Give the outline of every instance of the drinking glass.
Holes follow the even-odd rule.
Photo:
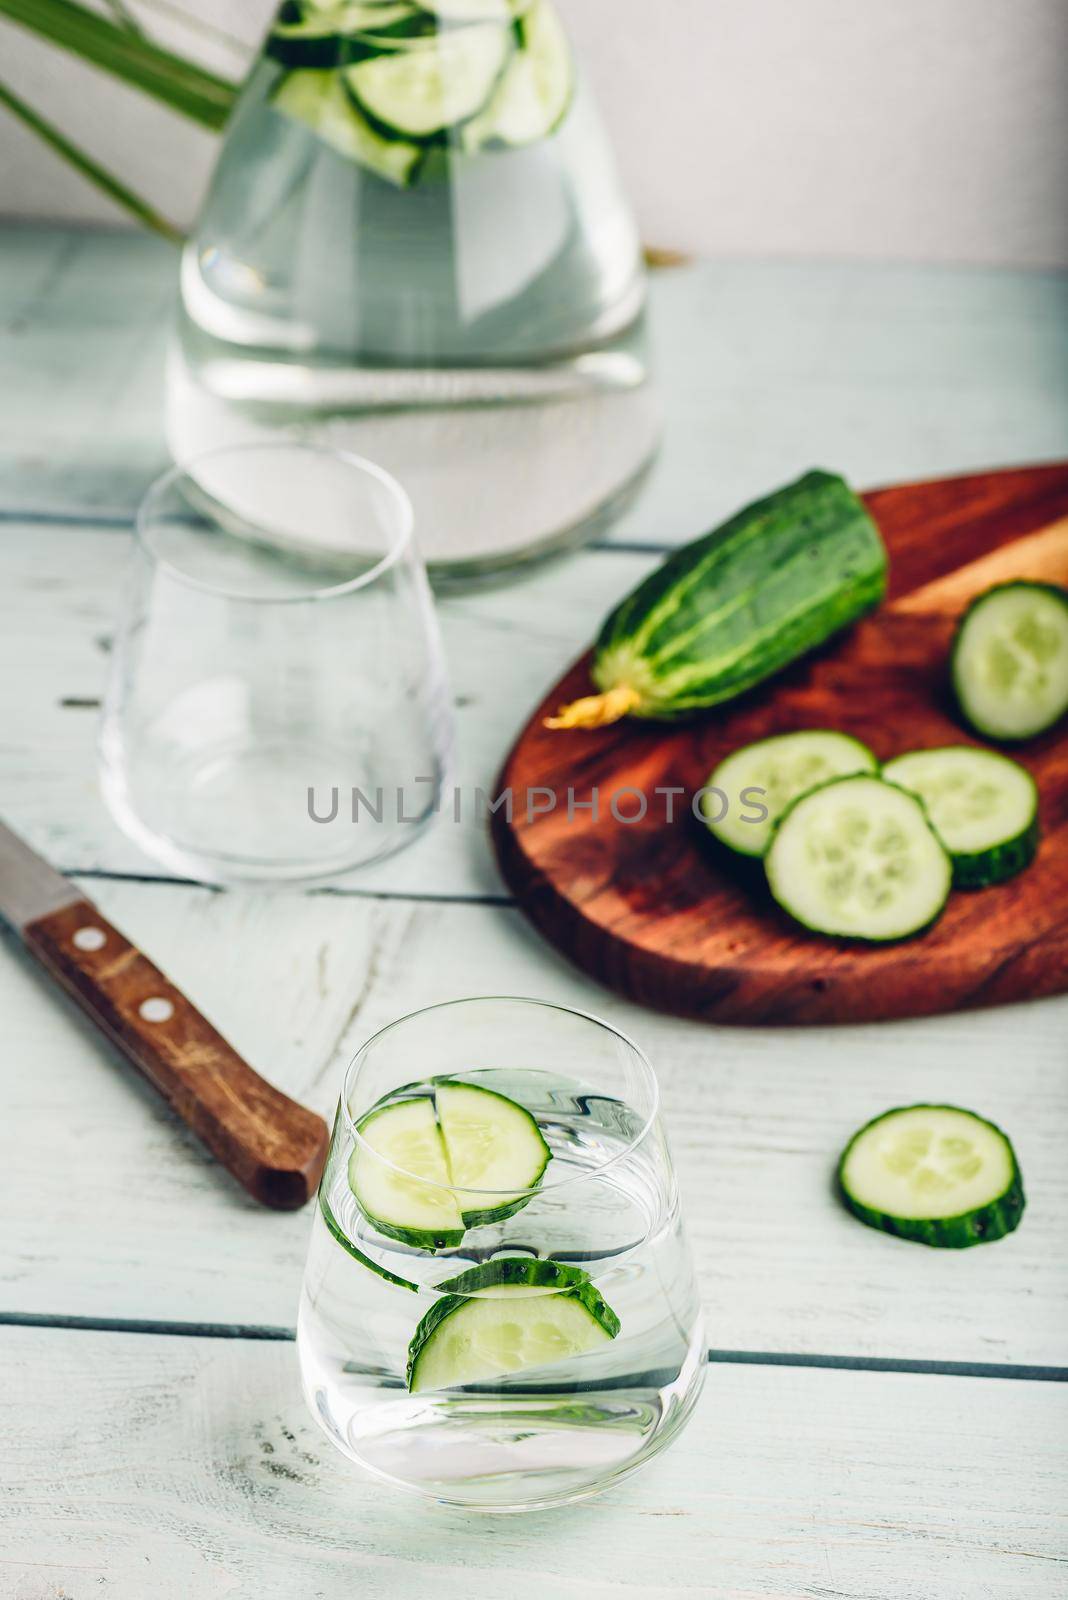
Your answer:
[[[310,1244],[298,1322],[298,1347],[305,1397],[314,1417],[340,1451],[381,1478],[452,1505],[497,1512],[542,1508],[583,1498],[608,1486],[650,1459],[679,1432],[698,1398],[707,1364],[702,1315],[652,1068],[635,1043],[595,1017],[529,998],[472,998],[430,1007],[387,1026],[362,1047],[345,1076]],[[539,1181],[512,1188],[535,1125],[551,1153]],[[471,1168],[457,1172],[457,1152],[473,1152],[496,1181],[486,1189],[469,1187]],[[444,1150],[443,1183],[426,1177],[426,1130]],[[438,1229],[412,1239],[413,1220]]]
[[[118,823],[142,848],[174,870],[211,881],[302,880],[332,876],[386,855],[411,840],[437,806],[451,743],[451,713],[435,616],[405,493],[386,472],[357,456],[299,445],[274,443],[214,451],[167,473],[151,488],[140,508],[127,608],[117,637],[101,730],[102,791]]]

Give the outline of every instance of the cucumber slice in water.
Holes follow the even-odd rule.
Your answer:
[[[772,736],[732,751],[713,771],[706,785],[727,796],[727,808],[721,820],[711,820],[712,808],[723,809],[717,795],[705,795],[703,805],[710,832],[726,846],[740,855],[757,857],[765,855],[777,820],[793,800],[808,790],[839,776],[878,770],[878,763],[872,751],[858,740],[834,730],[807,730]],[[747,814],[759,804],[769,812],[764,821],[748,820]],[[750,789],[763,791],[747,800],[742,797]]]
[[[384,138],[372,128],[351,100],[336,72],[303,69],[289,72],[278,85],[271,102],[274,109],[308,126],[317,136],[344,156],[398,187],[406,187],[413,182],[423,158],[421,147],[403,140]]]
[[[570,106],[574,87],[574,70],[569,42],[553,7],[544,0],[536,0],[520,23],[521,48],[513,57],[485,109],[464,126],[463,147],[471,153],[488,146],[523,146],[547,137],[560,125]]]
[[[343,76],[353,98],[382,128],[412,139],[426,139],[474,115],[485,105],[504,67],[513,46],[512,30],[489,23],[442,33],[409,48],[375,56],[344,69]]]
[[[266,49],[271,57],[290,67],[333,67],[349,62],[355,53],[366,54],[371,47],[356,39],[362,33],[387,38],[420,32],[427,18],[417,7],[405,3],[389,4],[350,3],[332,7],[306,10],[294,5],[293,15],[284,7],[267,40]]]
[[[363,1140],[355,1148],[349,1162],[349,1183],[360,1210],[380,1233],[416,1247],[438,1249],[461,1243],[465,1229],[461,1213],[451,1189],[444,1144],[431,1099],[427,1096],[395,1101],[366,1115],[356,1126]]]
[[[952,876],[950,860],[931,827],[921,802],[904,790],[875,776],[861,774],[835,779],[795,799],[780,819],[764,862],[769,886],[778,903],[809,930],[832,936],[876,942],[901,939],[925,930],[938,918],[947,900]]]
[[[918,1105],[891,1110],[863,1126],[846,1147],[838,1167],[839,1188],[846,1207],[865,1224],[910,1240],[942,1248],[963,1248],[1002,1237],[1017,1228],[1025,1207],[1022,1179],[1011,1142],[997,1126],[967,1110],[941,1105]]]
[[[396,1274],[375,1262],[354,1244],[335,1217],[326,1197],[320,1192],[319,1203],[324,1222],[333,1239],[354,1259],[368,1270],[392,1285],[417,1293],[419,1292],[416,1284]]]
[[[1003,755],[963,745],[910,752],[888,763],[883,770],[884,777],[921,798],[935,830],[952,859],[954,886],[961,888],[979,888],[1001,882],[1027,867],[1034,858],[1038,840],[1038,794],[1033,778],[1022,766]]]
[[[609,1343],[619,1333],[620,1321],[584,1272],[549,1261],[514,1258],[488,1262],[440,1285],[444,1293],[419,1322],[409,1347],[406,1382],[411,1393],[456,1387],[580,1357]]]
[[[506,1218],[524,1206],[530,1198],[528,1192],[540,1183],[551,1154],[534,1117],[522,1106],[500,1094],[471,1084],[442,1082],[435,1086],[436,1105],[450,1176],[465,1225],[470,1228]],[[504,1191],[491,1197],[478,1191]]]
[[[350,1157],[349,1182],[360,1209],[380,1232],[417,1247],[439,1249],[460,1243],[467,1229],[507,1218],[528,1203],[552,1155],[532,1114],[518,1103],[499,1093],[466,1083],[443,1080],[435,1083],[433,1098],[427,1093],[393,1101],[368,1113],[357,1125],[363,1141]]]
[[[448,23],[485,22],[511,21],[529,0],[418,0],[420,7],[425,11]]]
[[[1052,585],[1019,580],[993,587],[977,598],[961,618],[952,647],[951,668],[953,686],[962,715],[977,732],[992,739],[1010,741],[1026,739],[1046,731],[1068,711],[1068,590]]]

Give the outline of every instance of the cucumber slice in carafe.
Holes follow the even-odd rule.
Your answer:
[[[375,130],[352,102],[336,72],[306,69],[288,72],[275,89],[271,102],[275,110],[311,129],[318,138],[344,156],[388,182],[402,188],[411,184],[424,158],[424,152],[419,146],[399,138],[384,138]]]
[[[535,0],[519,25],[520,48],[513,56],[487,104],[462,130],[463,148],[471,153],[486,147],[529,145],[548,136],[560,125],[570,106],[574,89],[574,69],[569,42],[558,16],[548,0]]]
[[[492,24],[473,25],[443,32],[405,48],[378,54],[343,70],[345,85],[358,105],[386,133],[410,139],[428,139],[476,114],[486,103],[514,47],[512,29]]]

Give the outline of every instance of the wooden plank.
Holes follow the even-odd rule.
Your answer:
[[[1064,274],[855,264],[717,262],[656,274],[651,288],[654,355],[667,410],[665,448],[639,499],[616,526],[613,539],[676,543],[695,536],[741,504],[813,464],[831,465],[867,485],[1063,456],[1068,438],[1068,317],[1065,313]],[[176,276],[174,251],[156,239],[122,233],[9,227],[0,236],[0,355],[9,378],[0,397],[0,509],[128,515],[164,453],[161,428],[162,367]]]
[[[1024,1364],[1064,1364],[1068,1290],[1062,1219],[1068,1214],[1068,1084],[1062,1067],[1068,1000],[916,1023],[833,1030],[712,1029],[651,1014],[598,990],[548,952],[515,911],[483,906],[342,900],[331,896],[235,896],[181,888],[97,881],[89,885],[106,915],[169,972],[252,1065],[329,1117],[347,1059],[376,1028],[418,1006],[471,993],[526,993],[599,1012],[638,1039],[658,1073],[708,1313],[709,1342],[719,1348]],[[0,1141],[7,1200],[0,1212],[0,1310],[280,1325],[293,1324],[309,1218],[262,1213],[215,1167],[149,1091],[55,1001],[25,958],[0,948],[0,1006],[9,1066]],[[872,1233],[844,1214],[830,1192],[834,1159],[854,1128],[887,1107],[927,1099],[970,1105],[1008,1128],[1020,1154],[1030,1207],[1017,1234],[963,1253],[935,1252]]]
[[[406,1600],[424,1590],[444,1600],[631,1594],[657,1600],[680,1594],[745,1599],[958,1600],[1053,1600],[1068,1552],[1064,1497],[1068,1391],[1061,1385],[889,1374],[714,1366],[693,1422],[673,1447],[637,1477],[584,1506],[504,1520],[480,1518],[419,1501],[365,1476],[332,1449],[303,1408],[292,1345],[9,1329],[0,1333],[4,1367],[0,1585],[20,1600],[85,1600],[103,1590],[115,1600],[211,1600],[222,1594],[285,1600],[295,1594],[342,1600],[365,1589],[379,1600]]]

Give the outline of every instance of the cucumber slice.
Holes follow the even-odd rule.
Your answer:
[[[870,1121],[854,1135],[840,1159],[837,1176],[841,1196],[848,1209],[865,1224],[910,1240],[941,1248],[963,1248],[1001,1238],[1018,1227],[1025,1206],[1022,1179],[1011,1142],[997,1126],[967,1110],[943,1105],[917,1105],[895,1109]]]
[[[356,102],[383,128],[407,138],[426,139],[473,116],[486,104],[512,50],[511,30],[486,23],[444,33],[405,49],[376,56],[346,68],[342,76]]]
[[[1038,792],[1031,774],[1010,758],[966,745],[909,752],[884,765],[883,777],[916,795],[924,804],[932,826],[952,859],[954,885],[959,888],[980,888],[1000,882],[1025,869],[1035,856],[1038,840]]]
[[[589,1274],[583,1269],[556,1261],[523,1256],[497,1258],[479,1264],[445,1280],[437,1286],[438,1292],[464,1296],[477,1294],[484,1298],[490,1297],[495,1289],[522,1287],[544,1293],[577,1288],[590,1284]],[[606,1305],[601,1312],[615,1322],[618,1333],[618,1320]]]
[[[980,735],[1010,742],[1030,738],[1051,728],[1068,710],[1068,590],[1044,583],[1017,581],[993,587],[973,601],[959,623],[952,647],[951,672],[954,691],[963,717]]]
[[[276,88],[271,103],[275,110],[310,127],[318,137],[348,159],[398,187],[406,187],[414,181],[424,155],[418,146],[403,140],[383,137],[372,128],[353,104],[336,72],[303,69],[289,72]]]
[[[389,4],[356,3],[304,11],[295,6],[293,15],[285,7],[266,42],[266,53],[288,67],[324,68],[335,67],[351,61],[356,54],[374,53],[370,36],[386,38],[421,33],[427,20],[424,11],[407,3]],[[366,43],[360,35],[368,35]]]
[[[488,146],[523,146],[547,137],[560,125],[570,106],[574,87],[574,69],[568,38],[549,0],[536,0],[519,26],[522,47],[513,57],[485,109],[464,126],[463,148],[472,153]]]
[[[395,1101],[369,1113],[356,1125],[363,1141],[353,1150],[348,1169],[349,1183],[360,1210],[379,1232],[413,1246],[428,1249],[443,1249],[461,1243],[465,1230],[461,1213],[451,1189],[444,1144],[431,1099],[427,1096]]]
[[[525,1108],[501,1094],[471,1084],[442,1082],[435,1086],[436,1105],[450,1176],[465,1225],[470,1228],[509,1217],[529,1202],[529,1193],[540,1181],[552,1155],[533,1116]],[[487,1207],[487,1195],[478,1191],[506,1191],[493,1197],[494,1203]]]
[[[576,1358],[599,1348],[618,1336],[620,1321],[584,1272],[550,1261],[510,1258],[478,1266],[441,1285],[442,1295],[420,1321],[408,1348],[407,1382],[410,1393],[456,1387]]]
[[[740,855],[761,857],[766,853],[776,822],[790,803],[801,794],[836,777],[878,770],[878,762],[869,748],[853,737],[832,730],[807,730],[773,736],[739,748],[719,763],[708,779],[707,786],[727,796],[727,810],[720,820],[711,820],[711,808],[722,809],[716,796],[707,795],[702,802],[710,832],[726,846]],[[750,788],[763,792],[753,798],[769,812],[765,821],[747,821],[744,794]]]
[[[930,825],[921,802],[908,792],[875,776],[861,774],[835,779],[795,799],[780,818],[764,863],[773,898],[792,916],[811,931],[837,937],[879,942],[904,938],[927,929],[941,914],[949,894],[952,873],[950,860]]]
[[[530,0],[418,0],[422,9],[441,20],[451,23],[482,22],[510,22]]]

